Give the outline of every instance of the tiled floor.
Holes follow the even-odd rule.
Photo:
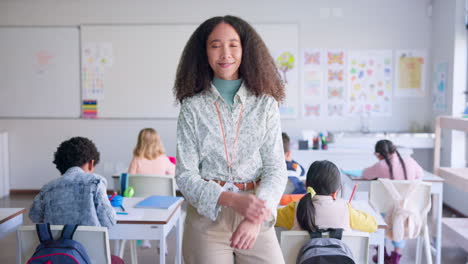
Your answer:
[[[443,236],[442,259],[442,263],[447,264],[466,264],[468,253],[466,253],[451,241],[449,237]],[[14,264],[16,256],[16,238],[15,234],[12,234],[0,241],[0,264]],[[29,208],[33,198],[33,195],[15,195],[15,196],[0,199],[0,207],[12,207]],[[158,258],[158,250],[157,245],[153,242],[153,247],[149,249],[138,248],[138,256],[139,264],[159,263]],[[415,262],[415,250],[416,240],[408,241],[401,264],[411,264]],[[174,263],[174,247],[170,246],[175,244],[175,235],[172,231],[168,239],[168,250],[167,263]],[[130,259],[130,253],[127,245],[126,251],[124,255],[124,259],[127,264],[131,264]],[[32,223],[28,218],[26,212],[24,219],[24,224],[28,225]],[[444,216],[448,216],[446,211],[444,211]],[[423,257],[423,263],[426,263],[425,259]]]

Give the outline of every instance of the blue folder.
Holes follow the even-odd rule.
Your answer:
[[[172,209],[177,203],[181,198],[182,197],[170,196],[163,196],[153,195],[141,201],[134,206],[137,208],[145,208],[166,209]]]
[[[362,177],[363,170],[342,170],[343,173],[353,177]]]

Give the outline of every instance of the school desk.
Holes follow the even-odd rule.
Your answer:
[[[377,222],[378,228],[374,233],[369,233],[369,244],[373,245],[377,245],[378,249],[378,264],[384,264],[384,257],[385,235],[385,230],[387,226],[382,216],[371,206],[367,200],[353,200],[351,204],[353,208],[370,214],[375,217]]]
[[[444,179],[438,176],[424,170],[423,181],[431,183],[432,203],[432,207],[433,209],[431,215],[432,221],[434,224],[430,231],[435,227],[435,236],[433,236],[435,241],[434,245],[431,250],[436,257],[435,264],[440,264],[441,255],[442,231],[442,217],[443,195],[443,187]],[[346,187],[345,188],[349,190],[356,182],[358,185],[358,191],[369,192],[370,184],[370,180],[366,180],[359,177],[353,177],[345,174],[346,176],[342,178],[343,183]]]
[[[128,215],[116,214],[117,224],[109,229],[109,239],[114,240],[160,240],[160,250],[159,263],[166,263],[164,251],[166,247],[166,240],[167,236],[173,227],[175,227],[176,235],[176,246],[175,263],[180,264],[182,261],[182,229],[181,206],[183,202],[183,197],[179,200],[177,205],[172,210],[162,209],[134,208],[135,204],[136,204],[145,198],[143,197],[137,198],[124,198],[123,204]],[[117,241],[114,252],[115,256],[119,254],[119,244]],[[132,264],[136,264],[136,260],[132,260]]]
[[[1,239],[8,235],[12,232],[16,231],[17,228],[23,224],[23,213],[27,210],[23,208],[0,208],[0,239]]]

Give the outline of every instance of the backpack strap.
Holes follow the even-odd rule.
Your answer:
[[[73,238],[73,236],[78,226],[79,225],[72,225],[66,224],[63,228],[61,236],[62,239],[68,239],[72,240]]]
[[[43,243],[47,241],[53,241],[53,237],[51,233],[50,227],[50,223],[39,223],[41,224],[36,224],[36,231],[40,242]]]
[[[343,230],[342,228],[332,229],[334,228],[330,228],[326,229],[317,229],[316,231],[310,232],[309,233],[311,239],[318,238],[322,238],[322,234],[328,232],[330,238],[333,238],[341,240],[342,238]]]
[[[391,180],[387,179],[378,179],[378,181],[380,181],[384,187],[389,193],[393,200],[396,201],[402,200],[402,198],[400,194],[396,189]]]
[[[310,232],[309,233],[311,239],[320,238],[322,237],[322,234],[321,229],[318,229],[318,230]]]
[[[342,239],[343,231],[342,227],[337,229],[328,229],[329,235],[330,238],[334,238],[340,240]]]

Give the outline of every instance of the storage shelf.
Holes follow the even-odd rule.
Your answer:
[[[456,187],[457,188],[459,188],[464,191],[468,191],[468,168],[456,168],[440,167],[442,168],[438,168],[438,170],[436,174],[445,179],[447,183]]]

